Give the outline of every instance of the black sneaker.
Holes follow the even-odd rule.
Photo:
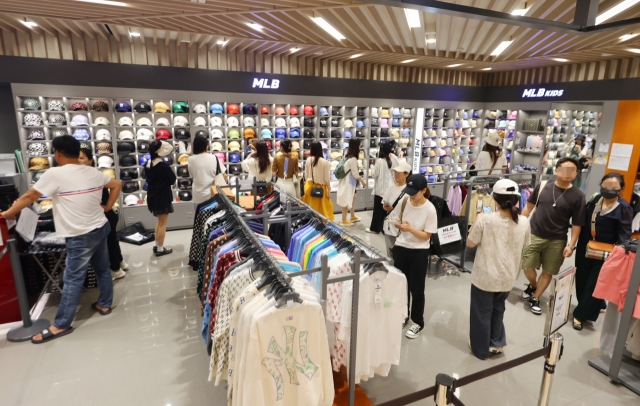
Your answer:
[[[532,313],[536,315],[540,315],[542,314],[542,310],[540,306],[540,301],[539,299],[532,296],[528,301]]]
[[[529,284],[524,285],[527,286],[526,288],[522,293],[520,297],[521,299],[525,301],[530,299],[533,295],[535,293],[536,289],[532,288],[533,287]]]
[[[157,246],[154,246],[153,249],[153,253],[156,253],[157,251]]]
[[[172,249],[173,248],[169,248],[163,247],[163,250],[161,251],[156,250],[155,254],[157,258],[158,257],[165,255],[171,254],[173,252]]]

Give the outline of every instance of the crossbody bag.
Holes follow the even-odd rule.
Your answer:
[[[612,244],[595,241],[596,235],[596,221],[598,215],[602,209],[603,198],[601,197],[597,203],[592,216],[591,223],[591,230],[592,240],[588,241],[586,252],[586,258],[604,261],[609,257],[613,250],[616,244]],[[612,210],[615,209],[616,205],[620,203],[616,202],[612,208]]]
[[[542,191],[546,185],[548,181],[547,182],[546,180],[541,182],[537,198],[536,197],[536,202],[533,209],[529,215],[529,218],[533,218],[532,217],[535,212],[537,208],[540,197]]]
[[[311,169],[312,179],[312,183],[311,196],[314,197],[319,198],[323,198],[324,196],[324,189],[325,188],[316,186],[314,178],[314,169],[315,169],[312,165]]]
[[[400,230],[394,226],[390,220],[384,220],[384,228],[385,234],[396,237],[399,235]],[[408,196],[406,196],[403,201],[401,206],[400,219],[401,224],[404,211],[408,200]],[[393,205],[394,209],[402,195],[401,194]]]

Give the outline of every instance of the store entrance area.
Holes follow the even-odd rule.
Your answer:
[[[201,334],[200,304],[196,294],[197,275],[187,263],[192,230],[168,231],[166,242],[174,249],[174,254],[156,258],[151,251],[151,243],[140,247],[122,243],[123,253],[130,267],[126,277],[115,282],[114,312],[109,316],[101,316],[89,308],[98,295],[97,289],[84,292],[74,324],[76,330],[68,336],[47,344],[12,343],[0,338],[0,404],[14,406],[42,404],[53,405],[97,405],[175,406],[223,405],[226,401],[226,388],[208,383],[209,359]],[[520,277],[508,299],[505,322],[508,343],[504,353],[482,361],[473,356],[467,345],[469,330],[470,274],[451,275],[441,262],[433,262],[426,285],[425,330],[415,341],[403,338],[400,365],[392,367],[388,377],[376,377],[360,384],[372,402],[376,404],[432,386],[438,372],[462,377],[529,353],[542,347],[545,317],[533,315],[519,297],[526,278]],[[603,317],[598,322],[577,332],[566,325],[561,331],[565,339],[564,354],[557,368],[551,393],[551,405],[558,406],[627,406],[638,405],[638,397],[628,389],[611,384],[606,376],[588,366],[587,361],[598,355],[599,334]],[[536,405],[543,368],[542,358],[462,388],[458,396],[468,406]],[[349,230],[375,248],[384,250],[383,236],[365,233],[371,218],[371,212],[361,212],[362,221]],[[54,319],[58,296],[52,295],[41,317]],[[414,404],[433,405],[430,398]]]

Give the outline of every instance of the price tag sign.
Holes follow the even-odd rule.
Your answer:
[[[545,325],[545,336],[549,336],[557,331],[568,322],[572,292],[576,269],[575,267],[570,267],[560,272],[558,275],[554,276],[553,291]]]
[[[451,225],[443,227],[438,229],[438,236],[440,245],[443,245],[461,240],[461,235],[459,227],[457,223]]]

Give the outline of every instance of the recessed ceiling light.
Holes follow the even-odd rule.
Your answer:
[[[490,55],[491,56],[498,56],[514,41],[510,40],[508,41],[502,41],[494,50]]]
[[[293,47],[291,48],[290,49],[291,53],[294,53],[300,50],[300,48],[298,47]]]
[[[627,50],[634,53],[640,54],[640,49],[634,48],[630,49]]]
[[[100,4],[104,5],[119,6],[129,7],[130,5],[126,3],[117,1],[103,0],[76,0],[76,1],[92,3]]]
[[[604,53],[602,54],[601,55],[601,56],[606,57],[612,56],[613,54],[608,53]]]
[[[559,62],[567,62],[570,60],[563,58],[551,58],[551,59],[556,61]]]
[[[420,14],[418,10],[410,9],[406,9],[405,7],[405,13],[407,21],[409,28],[417,28],[421,27],[420,16]]]
[[[311,17],[311,20],[331,35],[338,40],[346,39],[347,38],[343,35],[323,18],[321,17]]]
[[[595,25],[598,25],[610,19],[619,14],[638,3],[640,0],[624,0],[596,17]]]
[[[223,45],[223,46],[227,44],[230,41],[228,40],[221,39],[216,42],[219,45]]]
[[[519,16],[523,16],[529,11],[531,7],[528,8],[518,9],[512,11],[511,14],[514,15]]]
[[[428,38],[430,39],[426,39],[426,43],[429,44],[431,44],[436,43],[436,39],[434,38]]]
[[[255,23],[247,23],[248,26],[256,30],[261,31],[264,27],[259,24]]]
[[[462,66],[462,64],[453,64],[451,65],[446,66],[450,68],[455,67]]]
[[[401,62],[402,63],[408,63],[418,60],[416,59],[408,59]]]
[[[363,56],[363,54],[355,54],[351,56],[350,59],[353,59]]]
[[[38,24],[34,22],[28,21],[19,20],[22,24],[30,28],[37,27],[38,25]]]
[[[489,68],[484,68],[480,70],[487,71],[488,71],[492,69],[491,67],[487,67]]]
[[[620,42],[626,41],[635,37],[639,35],[640,35],[640,33],[633,33],[631,34],[627,34],[620,37],[618,38],[622,41]]]
[[[130,34],[129,32],[130,36],[135,37],[139,37],[142,35],[138,32],[130,32]]]

